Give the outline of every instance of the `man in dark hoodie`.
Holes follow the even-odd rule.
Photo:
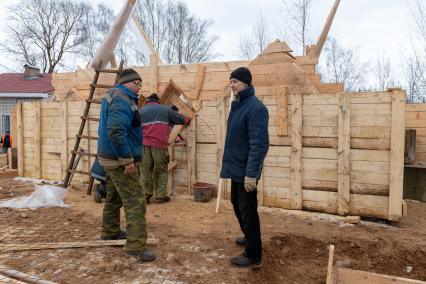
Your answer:
[[[245,247],[245,251],[241,255],[231,258],[231,263],[237,266],[244,267],[252,265],[260,265],[262,258],[262,248],[259,216],[257,210],[257,183],[261,175],[264,159],[267,153],[269,146],[268,124],[269,118],[268,111],[264,104],[255,96],[255,91],[252,85],[252,77],[248,68],[240,67],[232,72],[230,76],[230,86],[236,99],[231,103],[231,109],[228,120],[222,166],[220,178],[231,178],[231,201],[233,205],[234,211],[244,236],[236,239],[237,244]]]
[[[142,139],[141,120],[138,109],[138,93],[141,87],[142,79],[134,69],[125,69],[119,74],[118,85],[108,91],[102,100],[98,133],[98,158],[101,165],[106,171],[106,188],[107,194],[103,214],[103,219],[101,239],[106,240],[122,239],[126,238],[125,250],[128,255],[136,257],[141,261],[151,261],[155,259],[155,254],[146,247],[147,238],[146,223],[146,208],[145,195],[139,180],[139,174],[138,167],[142,158]],[[127,228],[126,233],[120,230],[120,209],[124,206]]]

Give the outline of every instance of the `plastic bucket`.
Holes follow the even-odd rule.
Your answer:
[[[201,182],[197,182],[192,185],[194,196],[194,200],[198,202],[207,202],[211,199],[212,193],[213,190],[215,186],[212,184]]]

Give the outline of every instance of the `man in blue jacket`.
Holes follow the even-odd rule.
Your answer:
[[[221,172],[220,174],[221,178],[231,178],[231,201],[233,205],[234,211],[244,236],[236,239],[237,244],[245,247],[245,251],[241,255],[231,258],[231,263],[237,266],[244,267],[252,265],[260,265],[262,258],[262,248],[259,216],[257,210],[257,183],[261,175],[264,159],[267,153],[269,146],[268,124],[269,118],[268,111],[264,104],[255,96],[255,91],[252,85],[252,76],[248,68],[240,67],[232,72],[230,76],[230,86],[236,99],[231,103],[231,110],[228,118],[227,129]]]
[[[146,225],[146,206],[145,195],[139,180],[138,167],[142,157],[142,138],[141,121],[137,105],[138,99],[138,93],[141,87],[142,79],[134,69],[125,69],[120,74],[117,86],[109,90],[102,100],[98,133],[98,158],[101,165],[106,171],[106,188],[107,194],[103,214],[103,219],[101,239],[105,240],[122,239],[126,238],[125,250],[128,255],[136,257],[141,261],[151,261],[155,259],[155,254],[146,247],[147,238]],[[120,209],[123,205],[124,209],[127,227],[126,232],[120,230]]]

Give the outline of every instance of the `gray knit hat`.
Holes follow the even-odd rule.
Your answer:
[[[142,81],[142,79],[137,72],[133,69],[125,69],[120,73],[119,77],[118,84],[122,84],[136,80],[138,80]]]

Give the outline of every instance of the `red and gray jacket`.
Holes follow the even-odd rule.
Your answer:
[[[150,102],[141,108],[140,113],[142,122],[143,144],[145,146],[160,148],[168,148],[168,140],[172,125],[188,125],[190,122],[190,118],[186,117],[174,110],[169,107],[170,106],[161,105],[157,102]]]

